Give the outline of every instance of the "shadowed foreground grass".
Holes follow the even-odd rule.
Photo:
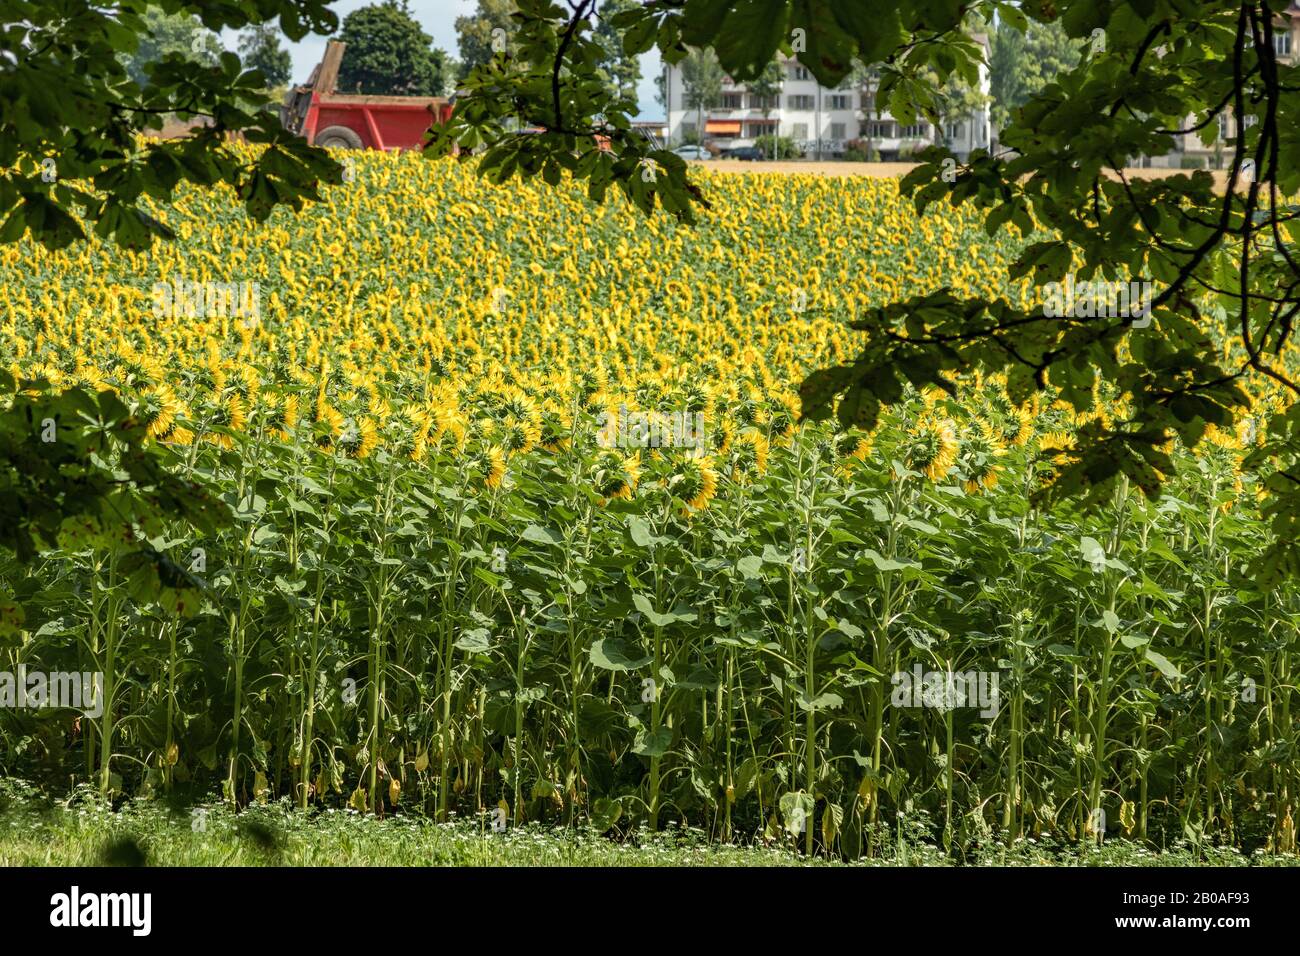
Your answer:
[[[619,842],[587,832],[529,826],[495,834],[485,820],[442,825],[403,815],[380,821],[349,811],[330,810],[306,817],[285,806],[258,806],[236,815],[220,805],[175,811],[157,803],[135,802],[115,811],[98,805],[11,800],[0,805],[0,866],[261,866],[577,866],[600,867],[661,866],[774,866],[831,865],[837,861],[806,859],[783,847],[710,846],[700,832],[675,830],[655,836],[639,831]],[[1022,841],[1010,850],[994,843],[966,863],[980,865],[1099,865],[1103,866],[1294,865],[1297,859],[1256,855],[1248,857],[1233,849],[1203,849],[1199,855],[1184,846],[1160,854],[1123,840],[1081,850],[1041,841]],[[890,847],[885,859],[862,861],[861,865],[951,865],[955,862],[932,846],[903,843]]]

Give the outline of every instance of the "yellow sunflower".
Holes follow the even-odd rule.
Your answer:
[[[243,399],[236,393],[231,393],[215,406],[211,415],[211,425],[230,431],[238,432],[243,430],[246,422],[246,413]],[[229,450],[234,447],[234,439],[227,433],[208,432],[205,436],[207,441],[225,450]]]
[[[596,462],[596,468],[594,476],[594,488],[604,501],[616,498],[624,500],[631,500],[640,478],[640,453],[636,452],[630,455],[624,455],[612,449],[601,453]]]
[[[1040,451],[1050,455],[1051,460],[1058,465],[1067,464],[1071,459],[1067,453],[1075,449],[1076,442],[1073,436],[1066,432],[1057,430],[1046,433],[1040,437],[1038,443]]]
[[[139,411],[140,419],[147,424],[147,433],[151,438],[160,439],[167,435],[172,430],[177,418],[184,409],[169,385],[161,382],[149,387],[142,396]]]
[[[1033,413],[1031,408],[1026,406],[1019,407],[1008,405],[999,427],[1000,440],[1005,446],[1020,447],[1027,443],[1033,432]]]
[[[716,494],[718,477],[710,457],[693,457],[681,459],[677,464],[676,473],[669,479],[669,486],[677,497],[686,502],[687,508],[683,514],[706,509]]]
[[[556,415],[546,414],[543,418],[539,438],[537,443],[543,450],[555,454],[562,452],[571,445],[571,436],[568,429]]]
[[[326,401],[323,393],[317,397],[315,413],[315,426],[316,438],[318,446],[325,450],[332,449],[343,435],[345,422],[343,415]]]
[[[747,428],[740,432],[729,449],[731,462],[730,477],[739,484],[746,484],[755,478],[761,477],[767,472],[770,449],[770,445],[766,436],[757,428]]]
[[[856,464],[867,461],[873,448],[873,436],[856,429],[851,429],[836,435],[833,440],[836,460],[836,469],[845,476],[850,474]]]
[[[448,398],[442,398],[433,402],[426,410],[429,423],[429,442],[437,447],[443,445],[446,439],[451,439],[448,443],[453,449],[463,449],[467,436],[467,423],[458,405]]]
[[[976,494],[983,490],[992,490],[998,484],[998,475],[1002,468],[997,462],[1005,453],[990,425],[986,422],[981,420],[962,448],[961,463],[966,476],[962,486],[968,494]]]
[[[960,447],[956,437],[955,425],[950,419],[933,417],[927,414],[920,418],[907,441],[907,463],[912,469],[921,473],[932,482],[937,482],[946,476],[956,462]]]
[[[296,394],[273,395],[264,392],[260,397],[265,413],[265,424],[269,434],[281,441],[291,441],[298,420],[298,399]]]
[[[506,458],[505,453],[501,447],[491,444],[470,458],[468,465],[471,477],[482,482],[484,487],[494,490],[502,486],[506,473]]]
[[[338,441],[337,446],[345,455],[359,459],[367,458],[375,450],[379,441],[378,432],[375,421],[367,416],[357,422],[355,426],[346,429],[343,436]]]
[[[512,456],[526,453],[541,443],[542,435],[541,418],[525,417],[509,411],[503,420],[494,423],[493,430],[496,440],[507,453]]]

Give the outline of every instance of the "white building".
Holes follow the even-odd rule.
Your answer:
[[[924,121],[904,127],[886,112],[882,115],[872,110],[873,89],[856,87],[824,88],[797,60],[781,58],[784,80],[774,103],[763,103],[763,98],[725,77],[719,102],[711,108],[689,108],[680,65],[665,66],[664,86],[669,144],[676,147],[702,133],[704,144],[720,149],[753,145],[758,136],[772,133],[792,139],[808,159],[833,159],[842,156],[848,143],[858,141],[872,149],[881,160],[891,160],[937,142],[932,125]],[[942,129],[942,142],[963,160],[972,149],[989,147],[990,124],[987,104],[973,115],[953,118]],[[980,63],[980,90],[987,99],[989,88],[987,65]],[[986,48],[986,38],[976,37]]]
[[[1174,135],[1175,147],[1173,151],[1162,156],[1138,157],[1130,159],[1131,165],[1164,168],[1199,168],[1222,169],[1231,163],[1235,151],[1236,139],[1246,129],[1258,122],[1259,116],[1253,113],[1242,116],[1239,121],[1230,105],[1225,105],[1216,116],[1213,139],[1208,146],[1202,141],[1200,132]],[[1278,12],[1274,17],[1273,43],[1278,64],[1294,66],[1300,56],[1300,2],[1292,1],[1286,9]],[[1188,115],[1185,119],[1185,127],[1189,129],[1196,127],[1201,117]]]

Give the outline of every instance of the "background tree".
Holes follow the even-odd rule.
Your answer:
[[[747,90],[753,95],[761,98],[761,111],[765,121],[769,119],[783,88],[785,72],[780,62],[774,60],[753,80],[746,84]],[[757,138],[764,141],[760,148],[770,148],[771,159],[784,158],[777,152],[787,146],[774,128],[769,134]],[[793,147],[792,141],[788,146]]]
[[[151,7],[144,11],[142,31],[137,49],[131,53],[121,55],[132,81],[143,87],[146,83],[146,67],[171,53],[209,66],[215,66],[224,49],[219,38],[213,31],[205,29],[198,17],[191,13],[165,13],[159,9]]]
[[[1080,44],[1069,37],[1060,21],[1042,22],[1031,20],[1023,32],[1005,21],[989,33],[990,48],[989,67],[990,75],[991,117],[995,129],[1000,130],[1010,121],[1012,111],[1027,102],[1060,74],[1074,68],[1080,60]]]
[[[446,93],[453,75],[453,69],[444,50],[433,47],[432,40],[411,14],[407,0],[385,0],[357,9],[345,17],[339,39],[348,44],[339,72],[338,87],[341,92],[380,95],[438,96]]]
[[[951,121],[968,122],[989,105],[990,99],[978,87],[957,76],[951,76],[941,83],[936,76],[934,80],[941,92],[939,111],[939,122],[934,125],[934,145],[942,146],[946,141],[946,125]]]
[[[290,53],[281,44],[279,31],[272,24],[263,24],[241,33],[238,50],[245,67],[262,71],[268,89],[284,88],[289,83],[292,65]]]
[[[724,73],[715,53],[708,48],[690,51],[681,61],[681,77],[683,89],[683,102],[687,109],[695,110],[697,115],[696,129],[702,144],[705,127],[703,116],[704,110],[717,104],[720,98]]]
[[[639,5],[639,0],[606,0],[600,8],[594,32],[596,39],[605,52],[605,57],[599,68],[607,75],[612,89],[621,96],[635,98],[637,87],[642,77],[639,56],[629,55],[623,50],[622,33],[614,25],[614,18],[625,12],[635,10]]]
[[[511,40],[516,24],[510,16],[517,10],[514,0],[478,0],[477,10],[474,15],[457,17],[453,24],[458,37],[459,65],[458,79],[467,76],[474,68],[489,62],[496,51],[493,47],[493,30],[502,30],[506,43],[505,52],[513,52],[514,48]]]
[[[788,160],[801,158],[802,154],[799,146],[792,137],[769,134],[759,135],[754,140],[754,145],[773,160]]]
[[[875,159],[875,151],[873,145],[873,125],[879,114],[875,104],[880,81],[879,71],[872,65],[854,61],[850,71],[846,86],[859,92],[863,119],[861,134],[868,162]]]

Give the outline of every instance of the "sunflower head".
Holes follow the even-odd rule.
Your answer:
[[[747,428],[740,432],[730,444],[728,452],[730,459],[730,477],[739,484],[745,484],[764,475],[767,471],[770,448],[768,439],[759,429]]]
[[[427,371],[430,376],[437,378],[443,378],[450,374],[452,370],[451,365],[443,353],[441,349],[436,350],[431,350],[426,357]]]
[[[246,424],[246,413],[244,401],[238,393],[232,392],[213,406],[210,415],[211,425],[226,430],[225,432],[211,432],[206,435],[207,440],[225,450],[233,448],[234,440],[227,432],[241,432]]]
[[[128,349],[119,360],[117,372],[124,380],[124,384],[142,386],[164,381],[167,377],[166,373],[156,360],[134,349]]]
[[[552,454],[559,454],[572,445],[572,435],[568,426],[564,424],[560,416],[552,413],[543,414],[538,444],[542,449]]]
[[[834,438],[834,453],[837,459],[846,465],[856,462],[866,461],[870,456],[874,444],[872,435],[857,429],[850,429],[839,433]]]
[[[998,482],[998,475],[1002,468],[998,461],[1005,453],[993,428],[986,421],[980,421],[977,428],[970,430],[960,455],[961,469],[966,475],[962,485],[969,495],[994,488]]]
[[[332,450],[342,437],[344,433],[345,422],[342,414],[327,401],[322,393],[318,396],[315,406],[313,432],[317,446],[324,450]]]
[[[701,413],[707,417],[711,416],[714,406],[714,394],[708,383],[696,376],[692,376],[681,388],[684,410],[690,414]]]
[[[168,384],[160,382],[149,387],[142,395],[136,414],[147,427],[148,436],[155,439],[163,439],[172,431],[178,416],[182,414],[183,407]]]
[[[500,446],[488,445],[470,456],[466,464],[468,473],[472,481],[479,483],[486,488],[494,490],[502,486],[506,473],[506,454]]]
[[[409,404],[403,406],[400,413],[389,420],[386,424],[385,432],[397,454],[413,462],[420,463],[427,459],[429,448],[429,419],[425,409],[419,405]]]
[[[542,442],[542,430],[540,417],[524,417],[509,411],[503,419],[493,423],[492,431],[496,442],[511,456],[525,453]]]
[[[576,384],[577,395],[582,402],[587,402],[592,396],[607,390],[609,384],[607,371],[598,364],[583,370],[578,376]]]
[[[792,394],[783,392],[768,397],[766,404],[768,431],[771,439],[779,443],[787,442],[794,434],[800,415],[800,403],[797,397]]]
[[[638,484],[641,472],[640,452],[625,455],[613,448],[602,452],[597,458],[593,482],[596,493],[606,500],[617,498],[625,500],[631,500]]]
[[[1003,446],[1018,447],[1025,445],[1031,436],[1033,429],[1033,415],[1029,406],[1015,406],[1006,401],[1003,408],[995,414],[994,419],[997,423],[995,433],[998,440]]]
[[[367,416],[357,421],[355,425],[346,427],[337,442],[337,449],[348,457],[362,459],[369,457],[378,445],[379,441],[378,431],[375,421]]]
[[[751,386],[743,389],[736,399],[733,413],[736,421],[740,426],[761,426],[766,423],[767,417],[760,392]]]
[[[490,397],[493,410],[500,416],[534,420],[540,418],[540,409],[536,402],[529,394],[518,387],[512,385],[504,388],[498,393]]]
[[[1242,445],[1237,434],[1230,430],[1210,423],[1206,428],[1204,436],[1210,443],[1220,448],[1230,450],[1240,449]]]
[[[716,494],[718,477],[710,457],[691,457],[678,460],[674,473],[669,480],[669,486],[675,496],[686,503],[685,515],[707,508]]]
[[[926,414],[919,419],[913,431],[906,439],[906,459],[910,468],[921,473],[931,482],[937,482],[946,476],[956,462],[959,447],[954,423],[950,419],[937,417]]]
[[[652,408],[663,405],[667,401],[668,391],[668,385],[662,378],[644,378],[633,390],[633,400],[639,407]]]
[[[298,422],[298,398],[296,394],[290,393],[281,394],[263,393],[260,397],[263,420],[269,433],[281,441],[290,441]]]
[[[1040,453],[1057,465],[1066,465],[1071,459],[1070,452],[1076,448],[1076,442],[1075,437],[1066,431],[1054,430],[1041,435],[1038,441]]]

